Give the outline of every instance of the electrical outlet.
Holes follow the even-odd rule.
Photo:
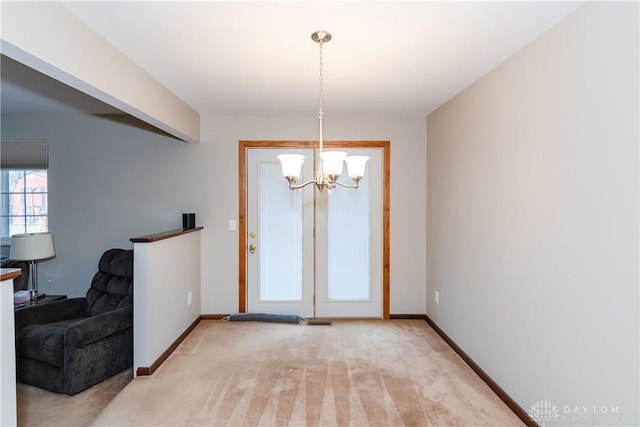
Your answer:
[[[188,292],[187,299],[187,304],[188,306],[192,305],[192,292],[190,292],[192,291]]]
[[[435,291],[434,296],[434,300],[436,304],[439,304],[439,292],[437,291]]]

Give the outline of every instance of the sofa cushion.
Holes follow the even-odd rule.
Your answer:
[[[110,311],[116,309],[132,305],[133,267],[133,250],[111,249],[104,253],[98,263],[99,271],[95,274],[86,296],[87,302],[87,316],[92,316]]]
[[[87,292],[86,298],[87,300],[87,315],[92,316],[126,306],[132,305],[132,279],[110,276],[101,272],[97,272],[93,280],[92,286]]]
[[[133,250],[111,249],[103,253],[98,264],[99,271],[115,276],[133,278]]]
[[[64,336],[68,325],[79,319],[70,319],[62,321],[43,324],[36,324],[27,326],[21,329],[16,339],[16,352],[19,357],[24,357],[44,362],[56,367],[61,367],[63,363],[63,354]]]

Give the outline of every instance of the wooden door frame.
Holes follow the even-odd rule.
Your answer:
[[[246,275],[247,261],[246,257],[247,235],[246,211],[247,207],[247,149],[252,148],[272,148],[276,149],[289,148],[317,148],[318,141],[276,141],[243,140],[239,142],[239,208],[238,212],[239,258],[239,291],[238,312],[242,313],[246,312],[247,302],[247,290]],[[382,237],[383,250],[382,255],[383,259],[382,284],[382,319],[390,319],[390,246],[389,242],[390,236],[390,141],[324,141],[324,148],[382,148],[383,152]],[[283,177],[283,186],[287,184]]]

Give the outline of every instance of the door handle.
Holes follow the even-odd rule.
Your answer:
[[[249,247],[249,252],[250,254],[254,254],[256,249],[256,245],[254,244],[250,244]]]

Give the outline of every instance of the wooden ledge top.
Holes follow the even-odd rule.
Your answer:
[[[22,270],[18,268],[0,268],[0,281],[10,280],[15,278],[21,275],[22,274]]]
[[[150,243],[174,237],[182,235],[201,230],[203,229],[203,226],[199,226],[192,229],[178,229],[142,236],[130,238],[131,243]]]

